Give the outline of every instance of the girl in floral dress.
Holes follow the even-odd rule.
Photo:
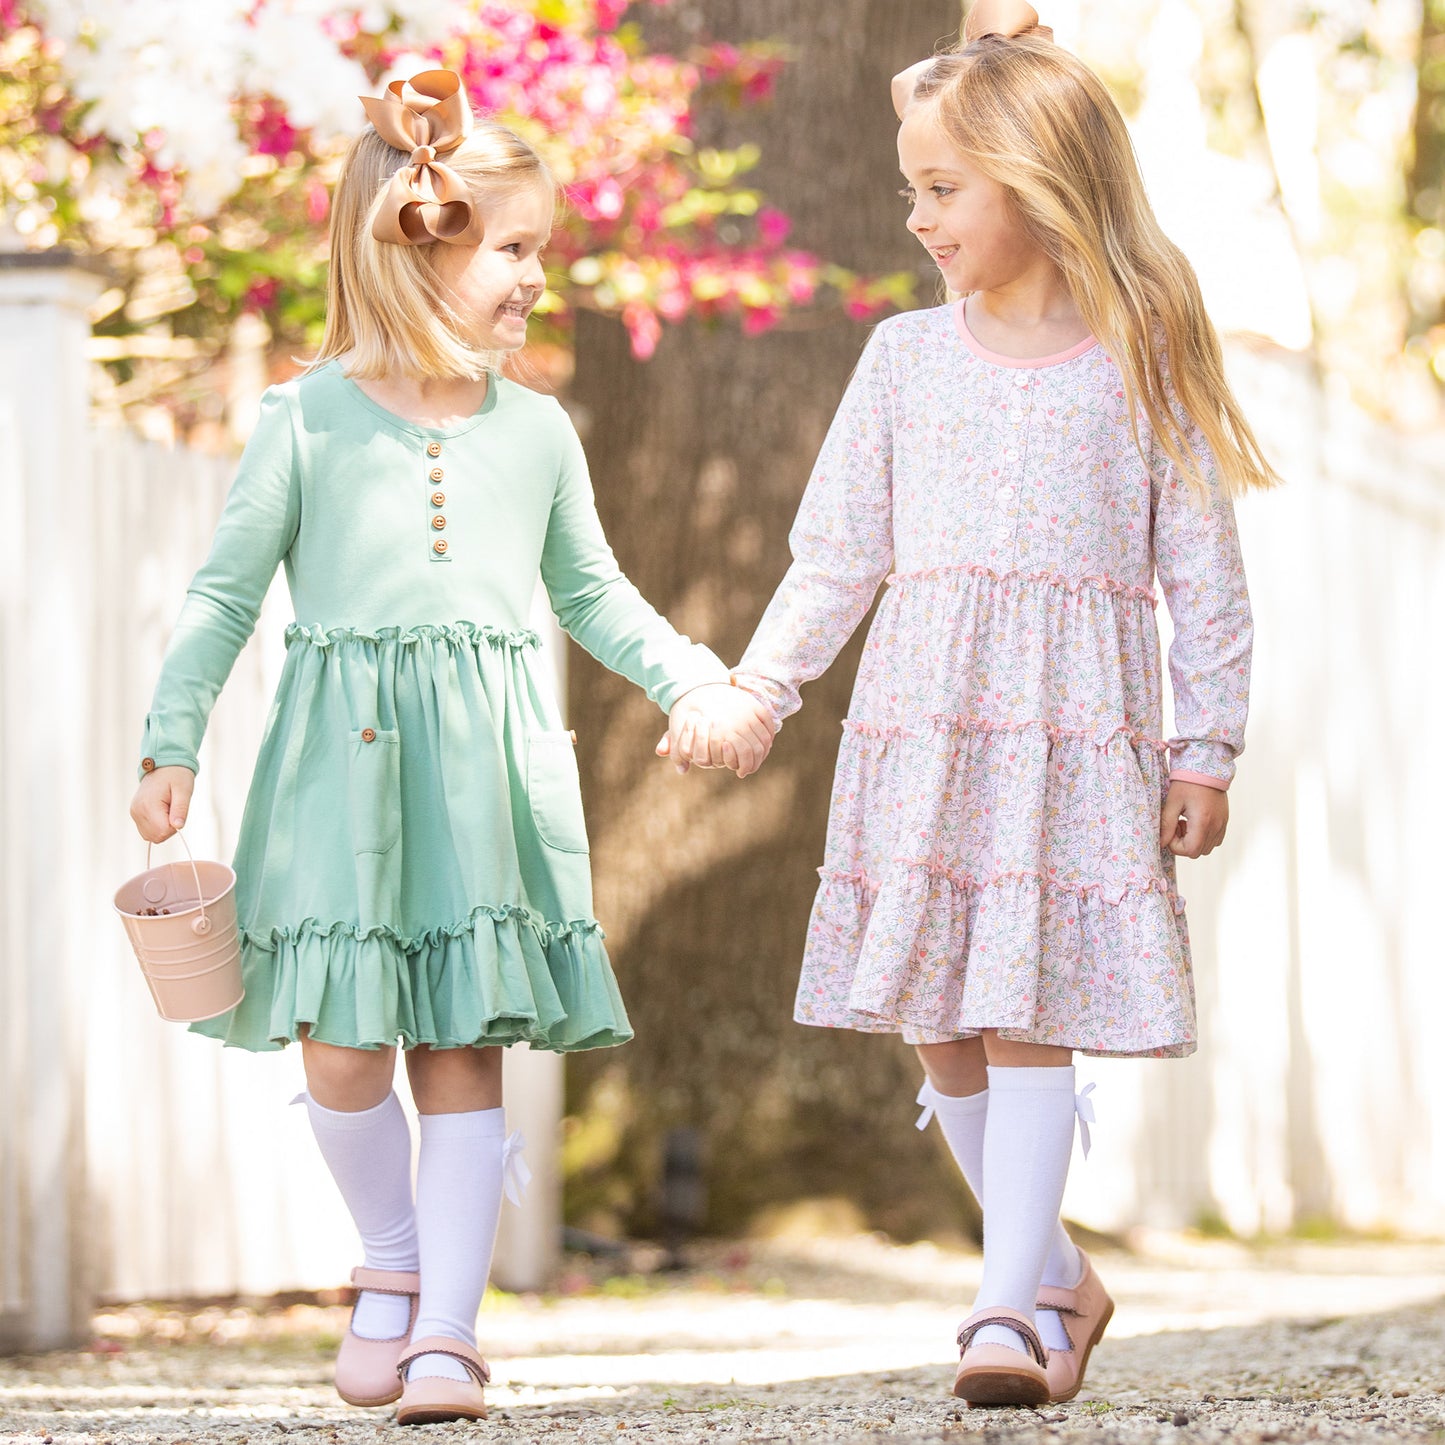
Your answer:
[[[975,1313],[962,1325],[956,1395],[973,1402],[1034,1404],[1072,1398],[1113,1305],[1059,1221],[1077,1106],[1071,1055],[1181,1057],[1196,1048],[1190,954],[1174,859],[1208,854],[1225,835],[1228,787],[1244,740],[1252,625],[1230,496],[1274,480],[1228,386],[1194,273],[1151,215],[1123,121],[1099,78],[1054,43],[1028,4],[980,0],[957,50],[913,68],[895,83],[909,224],[959,301],[887,320],[874,331],[829,432],[790,536],[794,559],[734,677],[783,719],[799,707],[799,685],[825,671],[885,584],[844,727],[820,886],[811,919],[794,1016],[804,1024],[903,1034],[923,1061],[923,1124],[936,1115],[984,1213],[984,1270]],[[1163,739],[1155,580],[1175,623],[1170,658],[1177,736]]]
[[[133,817],[146,840],[159,843],[184,824],[206,719],[283,562],[295,608],[281,680],[250,790],[236,853],[245,999],[198,1030],[250,1051],[301,1041],[311,1128],[362,1238],[357,1303],[336,1364],[336,1388],[353,1405],[399,1404],[401,1424],[484,1417],[487,1370],[474,1335],[504,1192],[515,1197],[518,1139],[504,1129],[500,1046],[518,1042],[559,1052],[623,1044],[632,1034],[595,918],[573,736],[563,729],[529,613],[539,575],[562,626],[597,658],[648,690],[684,747],[695,732],[742,774],[758,764],[772,741],[771,721],[710,652],[676,633],[623,577],[600,529],[580,443],[560,405],[499,375],[546,286],[540,258],[552,225],[555,185],[539,156],[510,130],[474,118],[457,75],[429,70],[364,103],[370,122],[344,161],[334,205],[327,325],[320,356],[302,378],[268,390],[205,564],[193,581],[166,655],[145,730]],[[391,1084],[400,1040],[421,1121],[414,1198],[409,1128]]]

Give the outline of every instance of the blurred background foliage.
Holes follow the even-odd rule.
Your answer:
[[[652,354],[662,325],[688,316],[733,318],[754,335],[801,307],[838,303],[860,319],[912,301],[909,276],[860,276],[789,244],[790,222],[748,180],[761,152],[753,141],[725,150],[695,144],[691,116],[696,105],[760,106],[788,56],[765,38],[723,45],[697,38],[676,55],[649,48],[619,0],[555,0],[334,7],[274,0],[159,0],[143,10],[99,1],[0,0],[0,244],[41,249],[59,246],[102,258],[114,281],[96,311],[94,356],[105,363],[114,389],[100,400],[130,408],[164,406],[191,440],[219,392],[212,369],[242,316],[263,321],[279,370],[320,338],[329,196],[344,148],[364,119],[355,97],[425,66],[446,65],[462,73],[474,103],[518,130],[541,149],[565,189],[533,359],[552,383],[566,380],[574,312],[590,307],[621,316],[639,358]]]

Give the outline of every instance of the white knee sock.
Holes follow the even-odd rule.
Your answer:
[[[1075,1119],[1075,1070],[1071,1067],[1015,1068],[989,1066],[989,1101],[983,1148],[984,1198],[984,1267],[975,1309],[1003,1306],[1034,1317],[1037,1294],[1055,1237],[1072,1148]],[[975,1343],[994,1343],[1023,1348],[1021,1337],[1005,1327],[989,1326],[975,1335]]]
[[[381,1104],[363,1112],[340,1112],[327,1109],[303,1094],[310,1123],[324,1159],[361,1236],[364,1264],[375,1269],[413,1271],[418,1267],[417,1231],[411,1179],[411,1137],[401,1103],[393,1091]],[[358,1298],[351,1328],[363,1338],[390,1339],[406,1334],[411,1302],[404,1296],[362,1291]]]
[[[489,1274],[503,1195],[506,1146],[503,1108],[471,1112],[420,1115],[421,1136],[417,1184],[417,1210],[422,1282],[419,1313],[413,1339],[439,1334],[476,1347],[475,1324]],[[433,1376],[465,1380],[470,1377],[462,1365],[446,1355],[420,1355],[408,1368],[408,1379]]]
[[[926,1080],[916,1100],[926,1110],[919,1127],[926,1127],[930,1113],[936,1117],[952,1154],[981,1209],[983,1201],[983,1152],[989,1093],[987,1089],[965,1096],[943,1095]],[[1056,1227],[1042,1278],[1042,1285],[1071,1288],[1078,1282],[1081,1267],[1078,1252],[1060,1221]],[[1052,1349],[1067,1350],[1071,1345],[1057,1313],[1051,1310],[1035,1311],[1035,1322],[1045,1345]]]

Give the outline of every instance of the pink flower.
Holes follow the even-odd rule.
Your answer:
[[[251,283],[243,296],[242,309],[248,311],[267,311],[275,304],[279,289],[277,279],[270,277],[265,277]]]
[[[314,224],[320,224],[326,220],[329,215],[330,201],[329,193],[325,185],[317,178],[313,177],[308,182],[306,192],[306,208],[308,219]]]
[[[283,107],[277,101],[267,98],[262,100],[252,113],[252,123],[255,133],[254,148],[257,154],[284,157],[298,148],[298,132],[290,123]]]
[[[774,306],[748,308],[744,310],[741,326],[744,335],[752,337],[762,334],[776,325],[782,316],[780,310]]]
[[[603,219],[614,220],[621,214],[623,207],[623,193],[621,187],[614,178],[608,177],[597,185],[593,198],[593,204],[598,215]]]
[[[757,222],[759,234],[765,246],[771,248],[781,246],[786,240],[792,229],[792,222],[785,214],[771,207],[764,207],[758,213]]]
[[[632,302],[623,309],[622,320],[629,333],[632,351],[635,358],[642,361],[650,360],[655,351],[661,335],[661,325],[656,314],[642,302]]]

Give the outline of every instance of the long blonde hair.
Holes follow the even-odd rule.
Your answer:
[[[1140,412],[1169,462],[1207,499],[1204,462],[1188,438],[1192,421],[1215,458],[1220,487],[1229,495],[1278,482],[1226,380],[1219,338],[1206,313],[1195,271],[1183,254],[1163,233],[1151,209],[1124,119],[1101,80],[1072,54],[1043,37],[990,35],[939,56],[915,82],[914,99],[930,103],[949,142],[982,172],[1005,187],[1021,224],[1063,275],[1080,315],[1122,372],[1126,406],[1139,449]]]
[[[438,278],[434,259],[445,241],[411,246],[377,241],[371,227],[391,175],[410,161],[408,154],[387,144],[369,124],[351,145],[343,161],[333,200],[325,330],[311,370],[349,353],[348,375],[363,379],[378,379],[399,374],[431,378],[479,377],[500,371],[504,353],[480,349],[466,336]],[[466,141],[443,158],[468,184],[478,205],[537,186],[556,201],[556,184],[544,161],[524,140],[500,124],[478,119]]]

